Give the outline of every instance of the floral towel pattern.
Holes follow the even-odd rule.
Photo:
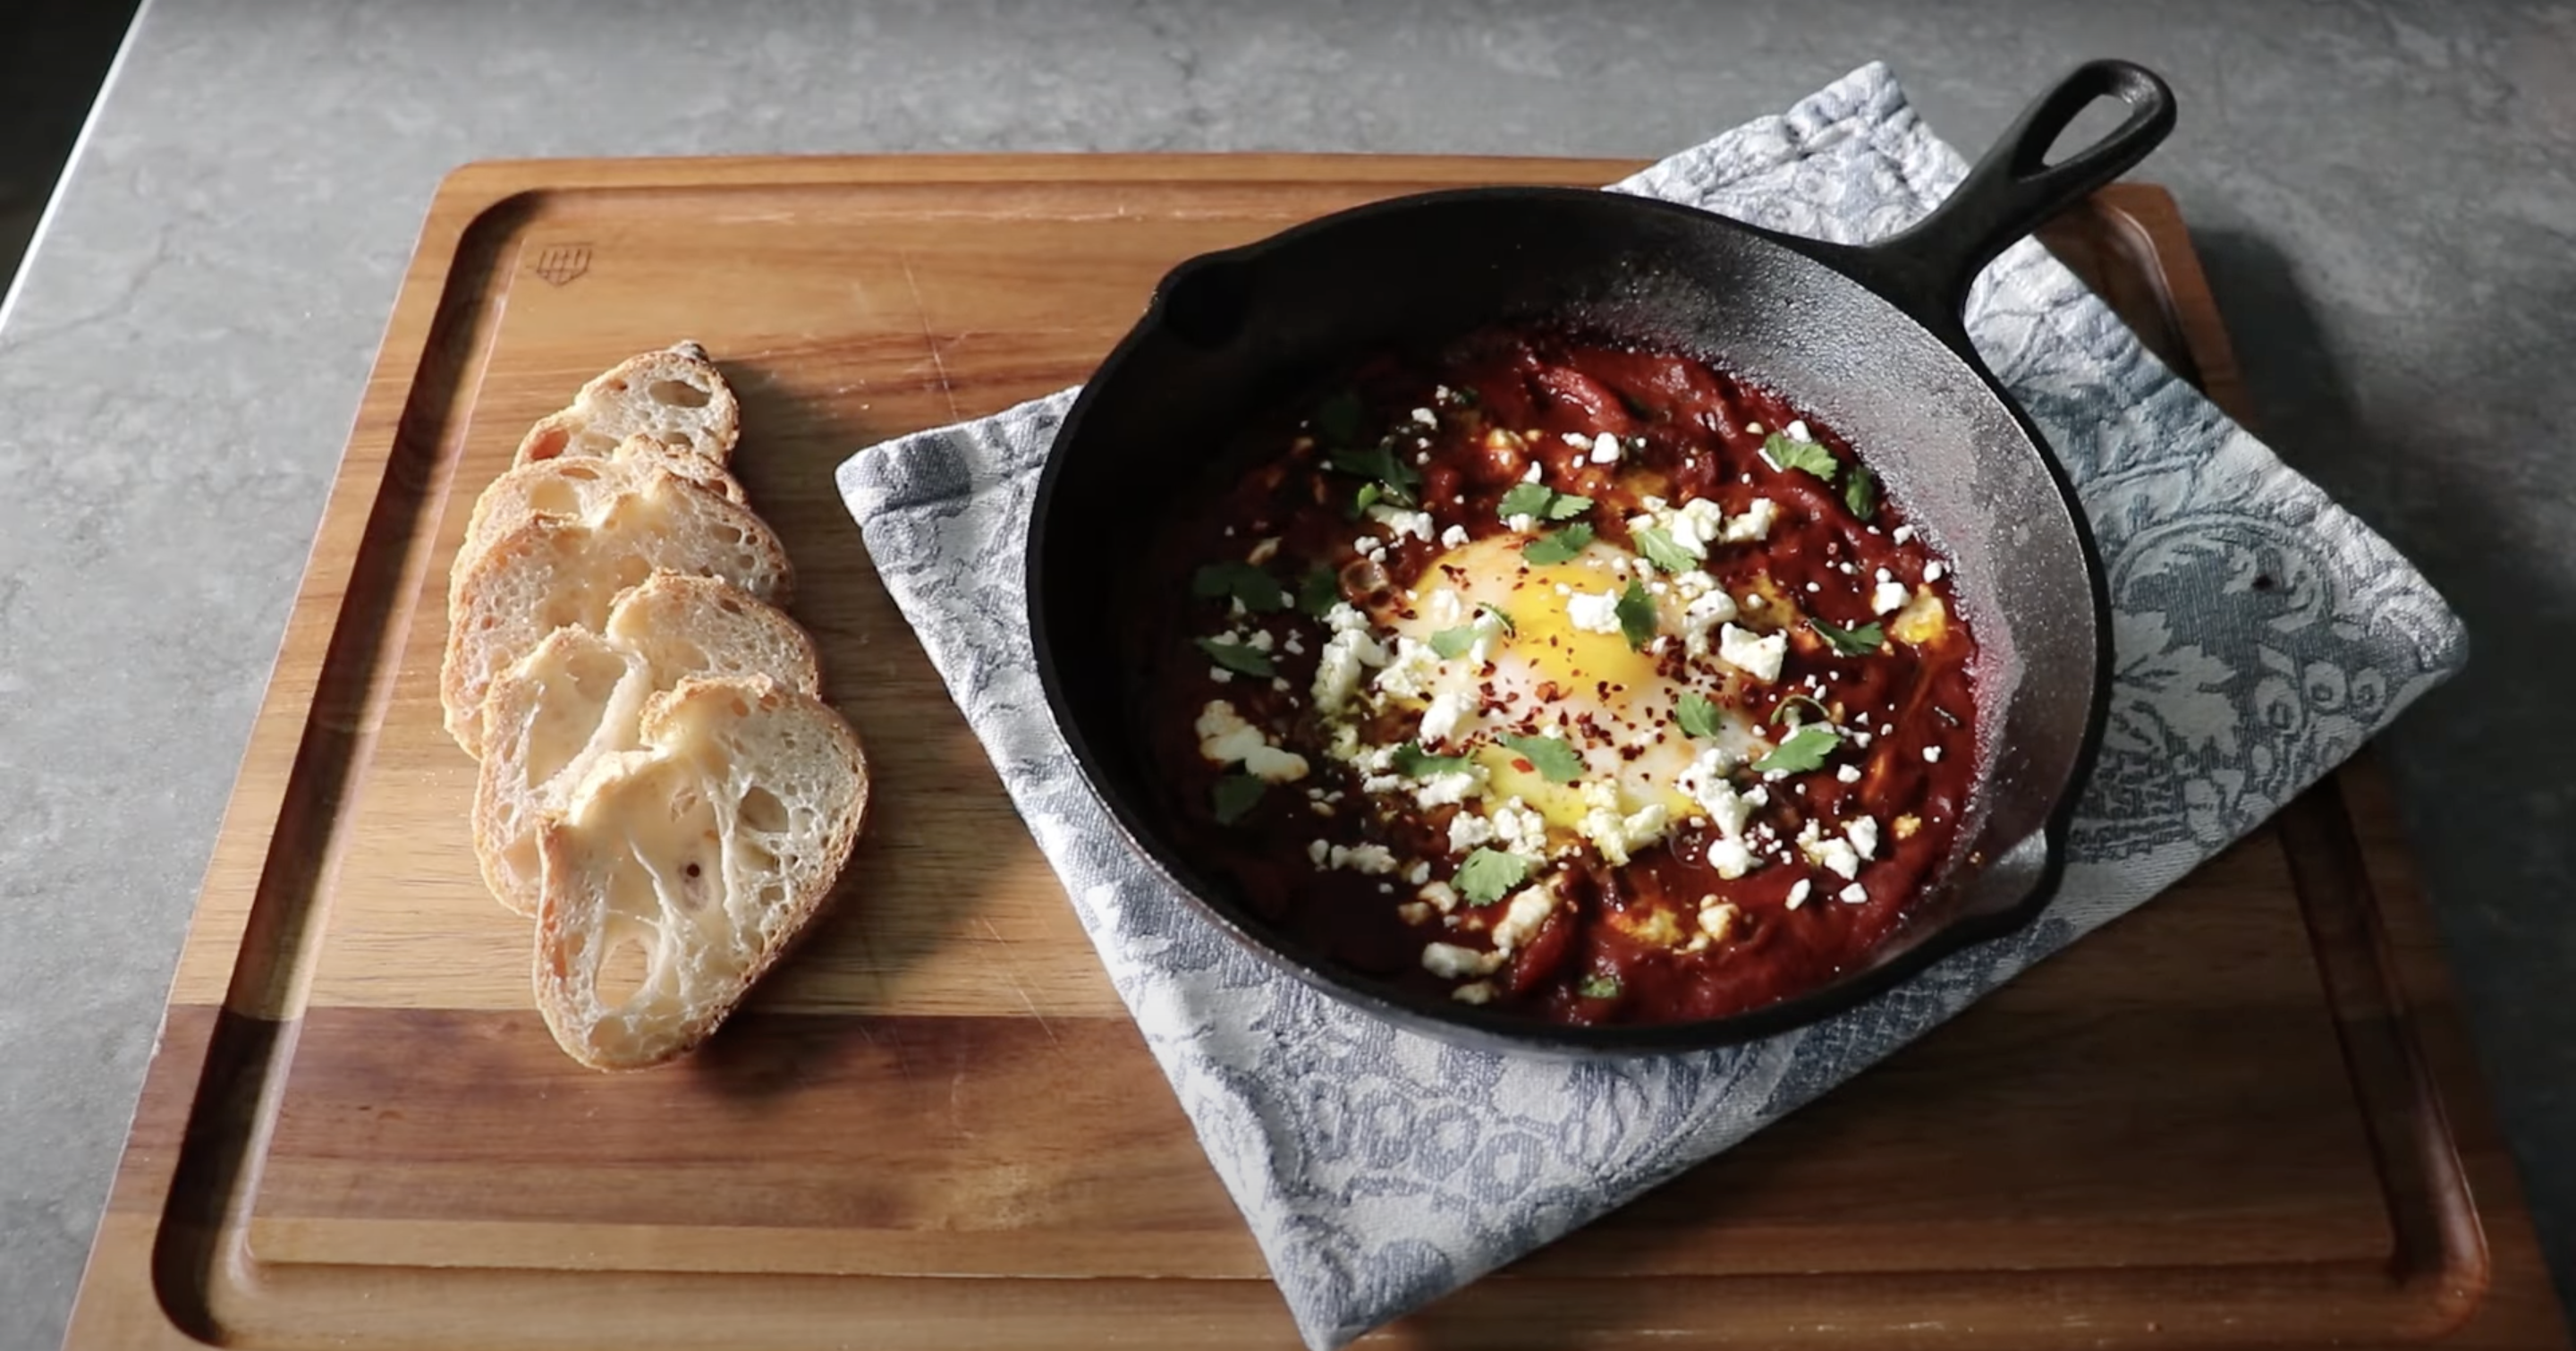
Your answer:
[[[2404,559],[2147,353],[2111,312],[2035,243],[2022,241],[1986,270],[1968,302],[1974,342],[2064,459],[2101,541],[2115,609],[2116,680],[2107,745],[2083,799],[2061,896],[2023,933],[1960,953],[1883,998],[1827,1023],[1731,1051],[1579,1063],[1464,1050],[1390,1028],[1336,1004],[1235,949],[1126,853],[1054,735],[1031,664],[1020,571],[1030,495],[1070,391],[970,424],[920,433],[856,454],[839,482],[883,578],[991,756],[1255,1236],[1308,1344],[1331,1348],[1555,1239],[1733,1144],[1920,1035],[2019,971],[2154,895],[2335,765],[2465,658],[2457,619]],[[1919,121],[1887,69],[1873,63],[1795,105],[1672,158],[1611,189],[1675,199],[1780,229],[1850,242],[1885,236],[1921,215],[1965,174],[1963,160]]]

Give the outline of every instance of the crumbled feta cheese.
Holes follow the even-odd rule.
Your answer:
[[[1716,589],[1716,581],[1704,570],[1689,570],[1674,575],[1671,580],[1672,591],[1686,602],[1707,594]]]
[[[1721,879],[1733,880],[1744,876],[1753,867],[1753,857],[1750,850],[1738,840],[1721,839],[1710,843],[1706,854],[1709,864]]]
[[[1428,407],[1418,407],[1411,410],[1411,417],[1414,422],[1425,427],[1436,427],[1438,423],[1437,415]]]
[[[1591,463],[1605,465],[1615,463],[1621,458],[1621,449],[1617,438],[1606,432],[1596,437],[1592,443],[1589,458]]]
[[[1673,519],[1675,540],[1696,556],[1705,557],[1705,545],[1723,539],[1726,521],[1722,506],[1712,499],[1694,498],[1684,503]]]
[[[1580,793],[1588,808],[1578,827],[1578,833],[1596,846],[1606,862],[1615,867],[1627,865],[1634,852],[1660,840],[1667,824],[1667,809],[1661,804],[1650,804],[1636,812],[1622,814],[1620,792],[1615,784],[1597,780],[1585,783]]]
[[[1245,773],[1270,783],[1290,783],[1304,778],[1308,772],[1308,761],[1301,755],[1265,744],[1240,757]]]
[[[1836,775],[1839,782],[1846,784],[1855,784],[1862,778],[1862,773],[1856,765],[1846,764],[1837,768]]]
[[[1763,426],[1757,422],[1747,422],[1744,426],[1744,430],[1747,435],[1760,436],[1764,434]]]
[[[1884,581],[1876,585],[1871,594],[1871,605],[1874,613],[1882,615],[1891,613],[1903,607],[1910,597],[1910,592],[1902,582]]]
[[[1724,942],[1730,937],[1741,914],[1739,908],[1731,903],[1718,902],[1714,903],[1705,898],[1697,917],[1699,928],[1713,941]]]
[[[1212,700],[1206,704],[1194,725],[1202,756],[1213,764],[1228,764],[1243,760],[1251,751],[1268,747],[1267,739],[1260,730],[1244,722],[1230,701]]]
[[[1541,481],[1543,473],[1543,466],[1540,462],[1533,460],[1522,477],[1521,481],[1529,483],[1536,483]]]
[[[1544,855],[1546,848],[1544,816],[1527,807],[1519,797],[1513,797],[1493,810],[1490,819],[1493,838],[1500,840],[1507,851],[1534,857]],[[1455,845],[1456,831],[1453,822],[1452,841]]]
[[[1802,906],[1811,893],[1812,887],[1809,879],[1801,878],[1795,882],[1787,894],[1785,903],[1788,909],[1794,910]]]
[[[1277,554],[1282,540],[1278,537],[1267,537],[1256,542],[1247,555],[1247,562],[1255,566],[1266,564]]]
[[[1377,690],[1400,698],[1422,698],[1430,693],[1443,668],[1443,664],[1436,651],[1426,644],[1404,637],[1397,637],[1395,656],[1379,673],[1372,683]]]
[[[1698,804],[1727,840],[1739,840],[1756,802],[1748,795],[1738,794],[1728,778],[1735,766],[1734,757],[1724,750],[1712,747],[1701,750],[1690,764],[1676,778],[1676,787]]]
[[[1463,601],[1456,591],[1445,587],[1435,588],[1423,602],[1423,612],[1428,624],[1445,629],[1465,619],[1466,612]]]
[[[1472,812],[1461,811],[1451,819],[1448,832],[1448,841],[1452,851],[1462,854],[1492,840],[1495,834],[1493,823],[1486,817]]]
[[[1609,591],[1601,593],[1578,592],[1569,597],[1566,603],[1566,611],[1569,623],[1578,630],[1604,634],[1619,634],[1622,627],[1615,611],[1621,597],[1619,592]]]
[[[1490,935],[1497,953],[1507,954],[1523,946],[1536,935],[1556,906],[1557,898],[1553,889],[1544,883],[1523,889],[1510,899],[1503,915],[1493,926]]]
[[[1738,617],[1739,611],[1734,599],[1722,590],[1709,590],[1689,602],[1684,611],[1683,628],[1687,652],[1693,657],[1705,656],[1709,649],[1709,635],[1711,630]]]
[[[1466,702],[1456,692],[1444,691],[1434,697],[1422,716],[1419,729],[1420,740],[1426,746],[1433,746],[1445,742],[1454,734],[1468,710]]]
[[[1812,442],[1812,435],[1803,420],[1793,420],[1783,431],[1783,435],[1790,440],[1800,442]]]
[[[1454,549],[1462,547],[1469,542],[1469,534],[1463,525],[1452,524],[1442,531],[1438,542],[1445,548]]]
[[[1924,760],[1929,763],[1936,763],[1940,760],[1942,752],[1940,746],[1926,746],[1923,755]]]
[[[1749,503],[1746,512],[1727,519],[1718,537],[1720,542],[1729,543],[1757,542],[1766,539],[1778,518],[1778,509],[1774,500],[1758,496]]]
[[[1902,545],[1910,541],[1914,536],[1915,532],[1913,527],[1909,525],[1902,525],[1894,529],[1890,536],[1891,540],[1898,545]]]
[[[1488,1003],[1493,996],[1494,990],[1490,981],[1478,980],[1456,986],[1451,992],[1451,998],[1455,1001],[1471,1005],[1482,1005]]]
[[[1728,622],[1721,627],[1718,655],[1723,660],[1763,683],[1777,682],[1786,652],[1786,634],[1777,632],[1759,637]]]
[[[1418,860],[1403,874],[1408,884],[1419,886],[1427,882],[1431,871],[1429,862],[1425,860]]]
[[[1324,617],[1332,634],[1320,656],[1312,691],[1313,700],[1319,711],[1328,715],[1343,709],[1356,693],[1363,667],[1386,666],[1389,655],[1371,634],[1367,618],[1345,602],[1336,602]]]
[[[1339,869],[1343,868],[1369,875],[1391,874],[1397,866],[1394,856],[1385,846],[1374,843],[1364,843],[1355,847],[1332,846],[1328,855],[1328,866]]]
[[[1802,838],[1800,842],[1802,851],[1810,862],[1846,879],[1855,878],[1860,860],[1851,844],[1840,838],[1829,840],[1807,840]]]
[[[1434,538],[1433,520],[1428,513],[1416,510],[1404,510],[1378,505],[1369,509],[1369,516],[1386,527],[1397,540],[1410,535],[1427,542]]]
[[[1449,913],[1457,905],[1458,895],[1447,882],[1431,881],[1420,884],[1416,894],[1418,898],[1443,914]]]
[[[1480,790],[1485,779],[1482,766],[1470,765],[1467,769],[1456,772],[1434,775],[1420,782],[1415,791],[1416,804],[1426,810],[1439,806],[1460,804]]]
[[[1422,902],[1416,901],[1400,904],[1396,909],[1397,917],[1407,925],[1418,925],[1426,923],[1431,919],[1434,912],[1430,906]]]
[[[1925,565],[1923,576],[1926,583],[1937,583],[1947,573],[1944,565],[1936,560]]]
[[[1865,887],[1857,882],[1853,882],[1838,893],[1840,901],[1854,904],[1865,903],[1869,898]]]
[[[1314,866],[1320,869],[1328,866],[1329,852],[1331,847],[1328,841],[1317,838],[1308,845],[1307,853]]]
[[[1256,651],[1269,652],[1273,650],[1274,644],[1273,635],[1266,631],[1255,631],[1243,640],[1244,645]]]
[[[1435,976],[1445,979],[1458,979],[1489,974],[1499,968],[1506,955],[1500,951],[1480,952],[1453,944],[1434,942],[1424,946],[1421,958],[1423,967]]]
[[[1859,858],[1865,860],[1873,858],[1880,839],[1879,826],[1873,817],[1860,816],[1845,824],[1845,837]]]
[[[1583,433],[1575,431],[1567,431],[1560,434],[1563,443],[1580,448],[1590,446],[1590,440]]]
[[[1536,526],[1536,520],[1532,515],[1525,513],[1518,513],[1507,517],[1505,522],[1508,529],[1516,533],[1528,533]]]

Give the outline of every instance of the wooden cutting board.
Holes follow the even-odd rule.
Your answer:
[[[440,189],[392,317],[207,877],[134,1127],[73,1319],[71,1347],[637,1348],[1295,1346],[1256,1250],[990,769],[874,575],[831,472],[855,448],[1077,383],[1130,322],[1168,264],[1344,205],[1417,188],[1484,182],[1604,183],[1635,167],[1614,162],[1330,157],[999,157],[515,163],[467,167]],[[1600,1223],[1373,1336],[1375,1345],[1940,1347],[2449,1345],[2564,1348],[2566,1335],[2469,1053],[2383,780],[2365,758],[2175,887],[1815,1106]],[[695,1061],[630,1077],[601,1077],[561,1056],[529,1005],[529,935],[482,891],[465,835],[472,766],[440,732],[436,694],[445,572],[472,500],[531,422],[616,358],[687,335],[715,351],[745,398],[740,474],[801,568],[797,614],[822,640],[830,696],[859,727],[882,777],[836,916]],[[2154,187],[2115,186],[2046,235],[2170,361],[2241,410],[2225,339],[2171,201]]]

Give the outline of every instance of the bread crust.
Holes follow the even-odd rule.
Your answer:
[[[607,445],[585,450],[588,430],[597,422],[615,420],[656,424],[656,438],[702,455],[720,469],[727,463],[739,437],[739,400],[702,346],[686,340],[669,348],[627,358],[585,383],[569,406],[538,421],[522,439],[513,462],[522,466],[571,454],[605,454]],[[688,398],[704,401],[679,405],[661,404],[656,387],[666,381],[686,388]]]

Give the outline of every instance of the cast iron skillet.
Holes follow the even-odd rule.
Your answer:
[[[1469,1043],[1574,1052],[1699,1049],[1769,1035],[1853,1006],[1955,949],[2020,927],[2041,910],[2058,882],[2068,819],[2101,734],[2109,665],[2106,589],[2092,537],[2066,478],[2038,433],[1970,347],[1961,314],[1973,278],[2003,247],[2140,161],[2173,127],[2174,100],[2159,77],[2129,62],[2084,64],[2027,110],[1936,212],[1903,233],[1864,248],[1794,237],[1679,205],[1589,189],[1491,188],[1426,193],[1356,208],[1178,266],[1163,280],[1142,320],[1106,359],[1063,423],[1035,493],[1026,580],[1035,657],[1048,705],[1078,767],[1132,845],[1237,941],[1326,992],[1407,1027]],[[1572,1028],[1397,990],[1296,946],[1168,843],[1131,697],[1132,657],[1116,639],[1138,588],[1168,597],[1183,581],[1135,576],[1154,524],[1247,420],[1377,350],[1455,337],[1492,322],[1555,320],[1693,352],[1773,387],[1844,435],[1868,460],[1914,523],[1955,561],[1956,590],[1981,646],[1980,783],[1957,850],[1904,923],[1865,963],[1808,994],[1724,1019],[1636,1027]],[[2045,155],[2080,111],[2106,95],[2127,104],[2127,119],[2100,142],[2051,166]]]

